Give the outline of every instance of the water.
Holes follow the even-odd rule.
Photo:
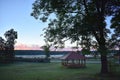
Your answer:
[[[45,55],[15,55],[15,57],[28,58],[45,58]],[[64,55],[50,55],[50,58],[59,58],[63,56]]]

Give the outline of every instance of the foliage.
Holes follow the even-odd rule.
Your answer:
[[[11,30],[6,31],[4,35],[5,35],[6,40],[4,40],[1,36],[0,39],[0,53],[1,61],[6,62],[11,62],[12,59],[13,61],[14,55],[14,46],[16,41],[14,40],[17,39],[17,32],[13,30],[15,29],[9,29]]]
[[[90,50],[83,48],[82,50],[82,54],[85,55],[89,55],[91,53]]]
[[[114,34],[113,34],[111,39],[108,41],[112,44],[110,44],[110,48],[115,48],[113,49],[118,48],[119,48],[120,51],[120,11],[118,11],[118,12],[114,14],[112,19],[111,22],[112,25],[111,26],[112,29],[114,29]]]
[[[63,45],[66,40],[71,40],[71,43],[73,43],[77,41],[82,48],[87,48],[89,51],[90,47],[96,46],[101,54],[101,61],[102,65],[101,70],[102,73],[106,73],[108,72],[107,57],[107,49],[108,49],[110,44],[109,40],[111,40],[111,37],[109,36],[111,28],[114,28],[115,30],[114,34],[120,35],[119,34],[120,31],[118,31],[119,25],[119,19],[115,19],[119,17],[120,9],[120,1],[118,0],[36,0],[33,4],[33,11],[31,14],[32,16],[45,22],[49,20],[49,22],[48,26],[45,30],[45,35],[44,37],[50,42],[55,45],[58,44]],[[116,23],[112,25],[115,26],[110,28],[106,27],[106,20],[105,22],[106,17],[110,17],[108,16],[113,16],[112,19],[112,23]],[[51,18],[49,17],[53,15],[54,13],[55,17]],[[118,35],[117,37],[119,37]]]
[[[16,41],[14,40],[17,39],[17,32],[13,30],[15,29],[9,29],[11,30],[6,31],[5,35],[4,33],[6,39],[6,43],[5,46],[6,44],[6,49],[9,50],[14,50],[14,45]]]
[[[3,38],[1,36],[0,38],[0,50],[4,50],[5,42]]]
[[[50,49],[51,45],[49,45],[49,44],[46,40],[46,45],[42,46],[43,50],[44,49],[46,57],[46,59],[49,59],[50,55]]]

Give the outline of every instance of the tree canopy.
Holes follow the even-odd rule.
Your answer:
[[[17,31],[14,31],[14,29],[9,29],[11,30],[6,31],[4,35],[6,39],[5,41],[1,36],[0,39],[0,61],[7,62],[11,62],[13,60],[14,56],[14,46],[16,42],[15,39],[17,39]]]
[[[45,30],[45,36],[44,36],[47,40],[55,45],[58,44],[63,45],[63,43],[67,40],[71,40],[72,43],[77,41],[81,47],[82,47],[89,50],[90,48],[91,47],[95,47],[96,45],[98,49],[101,54],[101,60],[102,64],[101,71],[102,73],[106,73],[108,72],[107,59],[106,54],[107,56],[107,50],[109,46],[109,40],[112,39],[109,35],[109,34],[113,35],[112,34],[116,35],[117,39],[120,39],[120,28],[119,24],[120,20],[120,0],[36,0],[33,4],[33,8],[32,6],[33,12],[31,13],[31,17],[32,16],[43,21],[44,22],[49,21],[48,27]],[[110,16],[112,16],[112,18],[111,23],[112,23],[111,27],[106,27],[106,18]],[[51,14],[52,16],[54,13],[55,17],[50,18]],[[115,31],[111,33],[111,28],[115,29],[113,30]],[[116,40],[115,38],[114,40]]]
[[[36,0],[33,5],[33,12],[31,15],[38,19],[42,20],[43,22],[47,21],[48,18],[50,23],[49,24],[47,29],[46,27],[45,36],[45,37],[48,41],[53,42],[55,43],[53,44],[63,44],[63,42],[69,39],[73,42],[78,41],[80,45],[84,45],[84,47],[88,47],[94,43],[95,46],[95,39],[96,39],[99,44],[100,44],[101,39],[100,36],[103,31],[103,37],[105,37],[106,38],[108,33],[110,33],[110,31],[106,26],[105,18],[108,16],[117,16],[119,12],[119,0],[113,0],[115,1],[109,0],[100,1],[92,0]],[[49,19],[49,17],[53,12],[56,16],[54,19]],[[116,19],[113,25],[117,24]],[[119,30],[119,27],[116,27],[116,30]],[[114,21],[113,18],[112,21]],[[120,20],[118,19],[117,19],[118,21]],[[94,41],[93,38],[95,38]],[[116,14],[117,11],[118,13]],[[101,27],[102,26],[104,27]]]

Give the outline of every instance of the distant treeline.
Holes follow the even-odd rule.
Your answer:
[[[40,50],[15,50],[14,53],[16,55],[45,55],[45,52]],[[50,55],[63,55],[71,52],[73,51],[50,51]],[[119,53],[120,55],[120,51],[118,50],[112,50],[108,52],[111,53]],[[91,51],[91,54],[99,54],[99,52],[97,51]],[[0,51],[0,55],[1,55],[3,51],[1,49]],[[80,53],[81,53],[81,52],[80,51]]]
[[[15,55],[45,55],[45,52],[40,50],[15,50]],[[72,51],[50,51],[50,55],[63,55],[71,52]],[[120,51],[118,50],[110,50],[109,53],[120,53]],[[97,51],[91,51],[91,54],[99,54],[99,52]]]
[[[40,50],[15,50],[15,55],[45,55],[45,52]],[[69,53],[71,51],[50,51],[50,55],[60,55]]]

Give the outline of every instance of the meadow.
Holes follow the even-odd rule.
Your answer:
[[[60,65],[62,64],[54,62],[50,63],[36,63],[20,62],[16,62],[18,63],[8,64],[1,64],[0,67],[0,80],[119,80],[119,75],[115,76],[99,76],[100,68],[100,64],[87,64],[87,67],[86,68],[74,69],[69,69],[62,66]],[[119,72],[120,72],[120,67],[116,68],[118,69],[117,72]],[[118,74],[120,73],[116,73]]]

